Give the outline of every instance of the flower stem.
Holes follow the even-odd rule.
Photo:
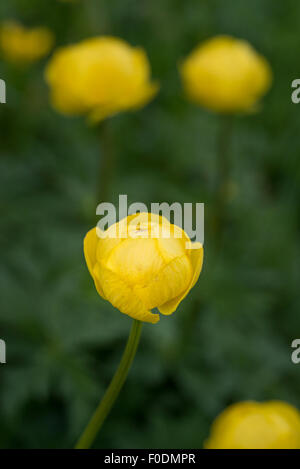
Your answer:
[[[90,448],[110,411],[114,404],[120,392],[127,377],[130,368],[134,359],[138,346],[141,334],[142,322],[134,319],[131,329],[125,350],[118,368],[99,405],[82,435],[76,444],[75,449],[86,449]]]
[[[98,189],[97,187],[97,204],[108,201],[110,194],[110,186],[112,179],[115,165],[110,124],[110,122],[102,122],[100,126],[100,136],[101,158],[99,164]]]
[[[233,116],[221,116],[219,132],[217,139],[217,169],[216,188],[215,192],[216,196],[215,203],[215,234],[217,239],[221,239],[224,227],[226,206],[228,201],[229,193],[231,163],[230,152],[233,130]]]

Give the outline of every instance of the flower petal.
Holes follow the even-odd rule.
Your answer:
[[[192,243],[193,249],[191,249],[190,254],[190,259],[192,266],[193,273],[190,284],[186,290],[182,294],[160,306],[158,308],[161,313],[165,315],[169,315],[173,313],[177,308],[180,303],[187,295],[196,283],[199,277],[202,268],[203,262],[203,247],[201,243]]]
[[[156,275],[153,275],[151,281],[145,284],[137,284],[133,286],[133,290],[137,296],[141,299],[146,306],[150,309],[157,307],[162,304],[164,304],[171,298],[176,297],[183,292],[185,292],[191,280],[192,274],[191,264],[187,255],[184,254],[180,257],[175,258],[161,269]]]
[[[97,232],[98,228],[92,228],[87,234],[84,239],[84,253],[88,269],[94,281],[96,289],[99,294],[102,298],[106,299],[102,288],[98,280],[94,274],[94,268],[96,264],[96,255],[97,247],[99,239]]]
[[[94,269],[93,275],[97,280],[101,286],[106,299],[115,307],[125,314],[133,318],[138,320],[155,324],[159,321],[159,315],[151,313],[139,298],[134,293],[131,287],[127,285],[125,281],[116,274],[102,264],[97,263]]]
[[[93,277],[93,269],[96,262],[96,258],[97,244],[99,239],[97,235],[96,228],[92,228],[86,235],[84,239],[84,253],[86,261],[90,273]]]

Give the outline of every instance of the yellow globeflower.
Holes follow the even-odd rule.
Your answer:
[[[211,434],[205,445],[209,449],[300,449],[300,412],[292,406],[286,403],[278,401],[272,401],[264,403],[253,402],[249,401],[235,404],[229,407],[218,416],[212,427]]]
[[[40,27],[28,29],[16,22],[10,21],[6,21],[0,27],[0,46],[1,52],[5,59],[11,62],[25,64],[29,64],[38,60],[47,55],[54,43],[54,37],[51,31],[44,27]]]
[[[94,121],[100,120],[121,111],[142,107],[152,98],[157,91],[158,87],[150,81],[150,66],[145,52],[140,48],[133,48],[124,41],[113,37],[96,37],[84,41],[78,44],[61,48],[55,53],[46,70],[46,79],[50,87],[53,107],[61,113],[72,115],[87,114]]]
[[[264,57],[258,54],[250,44],[244,40],[240,40],[227,36],[217,36],[202,43],[185,59],[180,68],[183,83],[186,93],[191,100],[211,110],[224,113],[247,112],[254,110],[260,98],[269,89],[272,79],[272,74],[270,66]]]
[[[84,251],[87,265],[95,283],[96,288],[101,297],[107,300],[122,312],[137,320],[153,323],[159,322],[159,315],[151,312],[155,307],[164,315],[172,314],[197,281],[201,271],[203,260],[203,246],[199,243],[192,243],[183,230],[177,226],[170,224],[166,218],[154,214],[143,213],[130,216],[111,226],[104,232],[97,228],[92,229],[86,236],[84,242]]]

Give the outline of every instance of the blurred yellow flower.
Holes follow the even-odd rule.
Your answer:
[[[44,27],[40,27],[28,29],[16,22],[8,21],[1,24],[0,29],[0,46],[1,52],[5,59],[11,62],[25,64],[30,64],[46,56],[52,47],[54,42],[54,37],[51,31]]]
[[[210,437],[206,442],[205,447],[209,449],[300,449],[300,412],[292,406],[286,403],[278,401],[272,401],[264,403],[253,402],[249,401],[235,404],[229,407],[219,415],[213,424]]]
[[[247,112],[253,111],[262,95],[267,92],[271,84],[272,78],[271,68],[265,58],[257,53],[248,42],[227,36],[217,36],[202,43],[187,57],[180,67],[183,84],[187,95],[191,100],[211,110],[224,113]]]
[[[97,228],[90,230],[84,239],[84,252],[88,268],[100,296],[108,301],[122,312],[135,319],[147,322],[154,323],[159,322],[159,314],[154,314],[150,311],[155,307],[164,315],[172,314],[197,281],[202,268],[203,258],[203,246],[199,243],[192,243],[183,230],[177,226],[170,224],[166,218],[150,213],[143,213],[130,216],[111,226],[104,232]]]
[[[113,37],[96,37],[84,41],[78,44],[62,48],[55,53],[46,70],[46,79],[50,87],[53,107],[61,113],[73,115],[87,114],[92,121],[98,121],[119,112],[144,106],[157,92],[158,86],[150,81],[150,66],[145,52],[140,48],[133,48],[124,41]]]

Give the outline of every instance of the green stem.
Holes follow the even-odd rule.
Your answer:
[[[115,164],[114,159],[114,154],[111,135],[109,125],[111,124],[108,122],[102,122],[100,129],[100,135],[101,157],[99,165],[98,187],[97,192],[97,204],[109,201],[110,191],[110,185],[112,180],[114,169]]]
[[[232,138],[233,122],[233,116],[221,116],[219,134],[217,138],[217,173],[215,195],[216,193],[215,206],[215,232],[216,238],[220,239],[222,235],[225,221],[226,211],[226,206],[228,201],[230,180],[231,164],[230,151]]]
[[[110,411],[114,404],[121,390],[126,379],[137,350],[141,334],[142,322],[134,319],[126,347],[122,357],[121,361],[117,370],[99,405],[82,435],[76,444],[75,449],[86,449],[90,448]]]

